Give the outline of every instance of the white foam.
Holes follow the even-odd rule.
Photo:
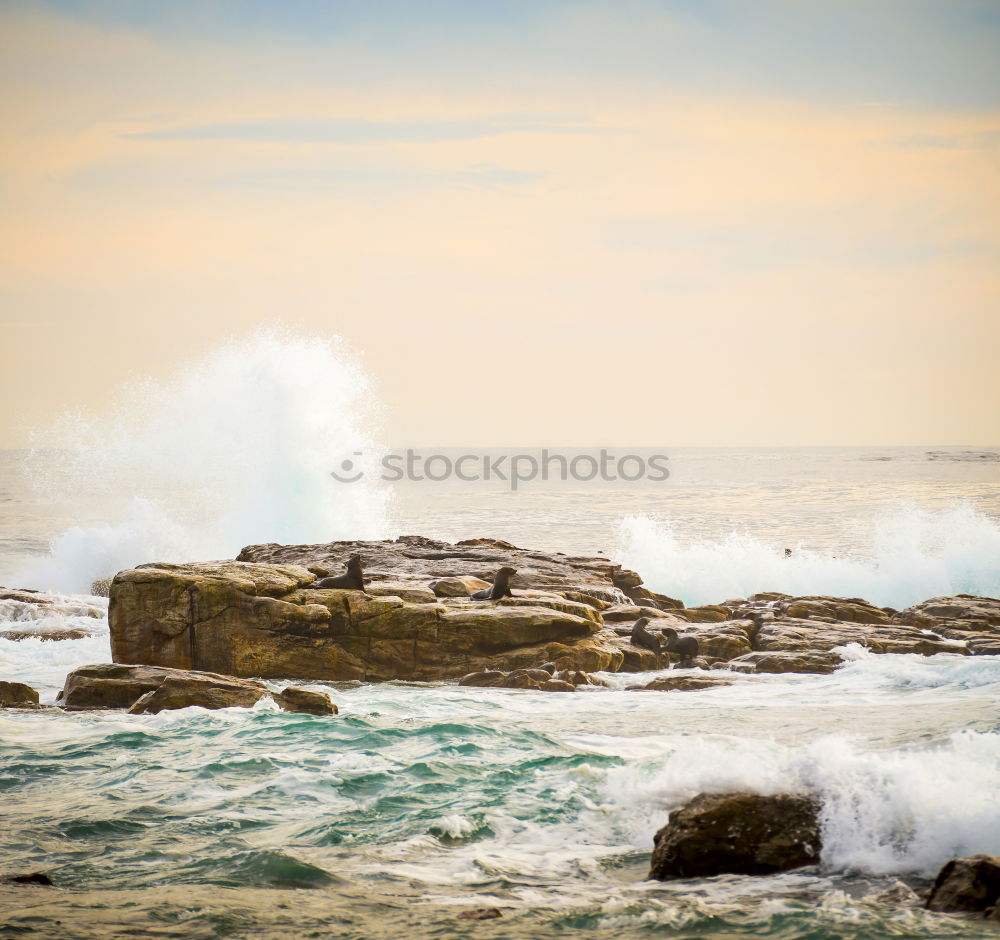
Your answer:
[[[964,505],[937,512],[911,508],[899,509],[873,521],[869,550],[865,555],[840,556],[799,546],[786,558],[783,545],[774,545],[743,531],[712,541],[688,541],[668,521],[633,515],[623,520],[618,558],[628,567],[641,572],[648,588],[682,599],[690,605],[716,602],[764,591],[777,591],[795,595],[817,594],[848,597],[861,597],[880,605],[902,608],[936,595],[964,593],[1000,597],[1000,526]]]
[[[140,563],[233,557],[245,544],[271,541],[289,543],[384,537],[387,493],[371,474],[354,484],[337,483],[329,474],[349,458],[362,470],[377,459],[374,431],[378,417],[370,384],[360,367],[336,339],[304,338],[271,329],[200,354],[168,382],[135,384],[121,390],[115,414],[104,422],[69,416],[36,442],[58,450],[36,451],[33,479],[49,501],[74,506],[81,491],[102,502],[106,510],[101,524],[72,526],[52,542],[50,556],[32,561],[13,576],[14,583],[58,590],[88,590],[92,581]]]

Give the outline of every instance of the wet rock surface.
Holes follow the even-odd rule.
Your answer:
[[[966,596],[935,598],[898,613],[857,598],[795,597],[771,592],[694,608],[643,587],[641,576],[600,557],[580,557],[526,550],[496,539],[474,539],[452,544],[411,535],[391,541],[289,546],[271,544],[246,547],[237,560],[185,565],[152,564],[119,573],[111,583],[109,619],[114,660],[246,677],[333,680],[446,680],[489,671],[509,673],[559,661],[561,670],[643,672],[680,664],[753,673],[829,673],[842,663],[837,649],[853,643],[874,653],[977,654],[1000,651],[1000,601]],[[316,579],[341,571],[352,554],[364,558],[365,590],[315,589]],[[470,599],[505,565],[518,569],[511,582],[515,594],[493,602]],[[672,630],[699,655],[682,660],[663,638]],[[660,642],[636,643],[632,631],[643,617],[645,631]]]
[[[649,875],[651,879],[664,880],[727,874],[769,874],[818,863],[820,848],[819,803],[810,797],[794,795],[765,796],[749,793],[701,794],[671,814],[667,825],[656,833]]]
[[[1000,920],[1000,868],[1000,856],[988,855],[979,855],[970,857],[952,859],[943,866],[931,887],[926,904],[927,909],[944,912],[982,912]]]
[[[338,710],[326,694],[290,687],[273,695],[264,684],[255,680],[211,673],[142,665],[96,664],[78,668],[67,676],[59,703],[67,710],[115,709],[126,710],[133,714],[155,714],[161,711],[195,706],[211,709],[235,707],[251,707],[264,698],[271,696],[281,709],[321,715],[336,715]]]
[[[0,681],[0,707],[7,708],[21,708],[26,707],[31,708],[39,705],[39,695],[36,690],[23,683],[6,681]]]

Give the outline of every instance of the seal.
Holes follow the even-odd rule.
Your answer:
[[[634,624],[631,631],[630,636],[631,643],[659,654],[662,648],[660,638],[647,631],[646,626],[649,622],[648,618],[641,617]]]
[[[503,566],[496,573],[492,587],[480,590],[471,595],[471,599],[478,600],[498,600],[504,597],[514,597],[510,585],[510,580],[517,570],[508,566]]]
[[[664,628],[662,632],[666,640],[666,651],[676,653],[681,656],[682,661],[689,660],[698,655],[699,651],[699,644],[696,638],[691,636],[679,637],[677,631],[672,628]]]
[[[353,555],[348,560],[346,573],[338,576],[327,577],[314,582],[310,587],[318,589],[336,588],[341,589],[350,589],[364,591],[364,576],[360,555]]]

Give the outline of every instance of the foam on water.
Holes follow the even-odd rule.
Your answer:
[[[795,595],[816,594],[863,598],[880,605],[902,608],[934,596],[964,593],[1000,597],[1000,525],[963,505],[939,511],[903,507],[874,519],[869,553],[847,556],[795,546],[791,557],[786,557],[783,546],[745,532],[734,532],[721,540],[687,541],[668,521],[633,515],[623,520],[618,558],[628,567],[641,572],[648,587],[694,605],[747,596],[760,591],[778,591]]]
[[[87,590],[93,580],[150,560],[173,561],[233,557],[243,545],[256,542],[310,542],[385,536],[387,493],[364,479],[349,485],[336,484],[329,474],[349,458],[362,470],[376,453],[375,434],[378,417],[369,380],[338,340],[302,337],[267,329],[199,355],[166,382],[138,382],[120,391],[113,417],[101,421],[66,415],[52,431],[38,437],[33,481],[53,503],[73,504],[82,494],[104,501],[105,514],[101,524],[73,526],[53,541],[49,556],[31,561],[11,580],[20,585],[67,591]]]

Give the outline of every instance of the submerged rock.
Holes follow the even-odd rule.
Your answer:
[[[326,693],[307,690],[290,686],[272,696],[274,700],[284,711],[317,715],[338,715],[338,708]]]
[[[986,855],[977,855],[970,857],[952,859],[943,866],[931,887],[926,906],[929,910],[947,912],[989,912],[1000,904],[1000,856]]]
[[[0,707],[11,708],[30,707],[39,706],[39,695],[37,691],[25,684],[17,682],[0,681]]]
[[[54,886],[53,882],[47,874],[42,872],[35,872],[27,874],[0,877],[0,884],[36,885],[41,886]]]
[[[727,663],[727,667],[735,671],[754,673],[789,673],[828,674],[833,672],[843,663],[838,653],[828,652],[754,652],[732,659]]]
[[[793,795],[764,796],[756,794],[736,792],[717,794],[701,794],[671,814],[668,823],[655,836],[649,877],[658,880],[711,876],[725,873],[744,874],[768,874],[818,863],[821,843],[818,802],[809,797]]]
[[[255,680],[212,673],[141,665],[98,664],[81,667],[68,675],[61,696],[61,705],[68,710],[107,709],[122,709],[134,714],[154,714],[160,711],[195,706],[211,709],[235,707],[250,707],[271,694],[264,684]],[[324,693],[288,687],[282,692],[273,695],[275,702],[286,711],[308,711],[313,714],[337,715],[337,708]]]
[[[683,676],[671,677],[659,677],[643,686],[634,687],[638,690],[663,691],[693,691],[733,685],[731,680],[717,678],[690,676]]]
[[[184,676],[166,676],[157,688],[140,696],[129,709],[129,714],[156,714],[161,711],[179,709],[195,706],[210,709],[237,707],[250,708],[268,693],[261,684],[244,680],[190,673]]]

